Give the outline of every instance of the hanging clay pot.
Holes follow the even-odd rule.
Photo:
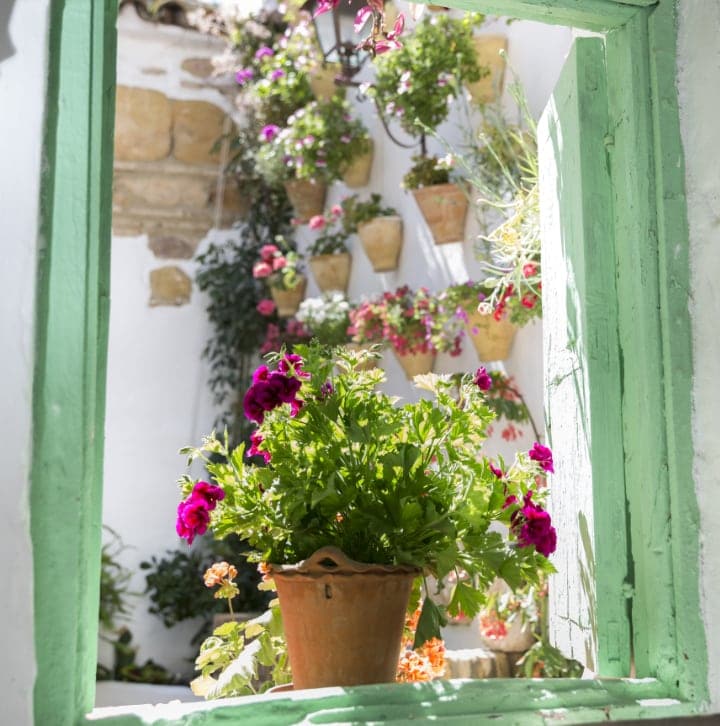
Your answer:
[[[307,281],[304,276],[300,276],[295,287],[289,289],[285,289],[271,286],[270,290],[273,300],[276,304],[277,312],[280,317],[291,317],[296,313],[302,300],[304,299]]]
[[[502,93],[506,61],[504,56],[500,55],[500,51],[507,51],[508,42],[506,37],[501,35],[480,35],[472,37],[479,67],[487,69],[489,73],[479,80],[473,83],[467,84],[468,90],[474,102],[480,104],[490,103],[497,99]]]
[[[338,290],[345,293],[349,282],[351,263],[352,259],[350,253],[346,253],[317,255],[310,258],[309,264],[319,289],[323,292]]]
[[[343,174],[342,179],[346,186],[350,188],[360,188],[366,186],[369,182],[374,152],[374,144],[371,138],[369,141],[369,150],[352,160],[350,164]]]
[[[435,352],[430,352],[410,353],[402,355],[394,350],[397,360],[403,369],[408,380],[413,380],[416,375],[420,375],[432,372],[434,364],[435,356]]]
[[[467,332],[472,341],[480,360],[484,362],[506,360],[509,356],[512,344],[517,327],[506,318],[496,321],[492,315],[485,315],[473,310],[473,312],[468,313],[468,320],[465,326]]]
[[[317,101],[325,101],[329,100],[337,93],[344,90],[334,82],[335,77],[342,73],[342,66],[338,63],[326,63],[315,68],[309,76],[309,81],[311,89]]]
[[[402,218],[398,216],[381,216],[358,225],[357,233],[375,272],[385,272],[397,269],[399,257],[403,241],[403,225]]]
[[[300,179],[285,182],[285,188],[289,199],[294,209],[295,215],[301,222],[306,223],[311,217],[323,214],[327,188],[325,182],[318,180],[312,180]]]
[[[388,566],[355,562],[334,547],[323,547],[298,565],[270,565],[270,574],[277,588],[293,682],[294,690],[334,686],[348,686],[395,681],[406,612],[413,580],[421,571],[407,566]]]
[[[468,205],[467,197],[461,188],[456,184],[433,185],[411,190],[437,245],[448,243],[464,241],[465,222]]]

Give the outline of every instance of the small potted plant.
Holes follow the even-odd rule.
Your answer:
[[[352,259],[348,249],[347,240],[349,235],[343,222],[344,213],[341,205],[334,205],[328,215],[316,215],[311,217],[308,224],[311,230],[319,233],[309,249],[309,264],[319,288],[323,292],[336,290],[346,293],[348,285]]]
[[[294,250],[290,250],[283,237],[276,237],[276,245],[271,244],[265,245],[260,249],[260,260],[253,266],[253,277],[267,281],[279,317],[288,317],[295,314],[305,293],[307,279],[300,273],[301,267],[301,258]],[[281,247],[287,250],[283,251]]]
[[[479,282],[469,281],[448,288],[439,296],[447,308],[456,310],[456,315],[464,322],[465,331],[471,340],[481,361],[487,362],[506,359],[509,355],[517,328],[505,310],[510,303],[506,299],[501,306],[493,306],[488,303],[493,292],[493,287],[487,281]]]
[[[369,136],[362,122],[351,117],[349,104],[337,96],[325,101],[314,101],[292,114],[284,128],[274,125],[265,126],[261,132],[264,142],[258,153],[258,165],[261,173],[266,179],[283,182],[298,219],[303,223],[323,212],[327,183],[340,179],[348,164],[370,149]]]
[[[361,201],[354,195],[344,200],[342,204],[346,228],[349,232],[356,233],[360,239],[366,254],[375,272],[385,272],[397,269],[399,257],[403,241],[403,220],[392,207],[382,206],[380,194],[372,193],[369,200]]]
[[[376,390],[385,377],[381,369],[358,371],[358,355],[343,350],[329,356],[324,346],[298,347],[295,354],[278,354],[254,372],[254,382],[244,397],[245,414],[258,425],[249,451],[231,449],[212,434],[200,447],[183,449],[189,464],[199,459],[211,476],[211,483],[183,476],[176,530],[188,539],[211,528],[219,536],[236,532],[253,548],[248,559],[258,562],[277,590],[295,689],[395,681],[406,614],[413,585],[431,575],[438,583],[461,568],[468,578],[457,581],[447,606],[437,606],[426,592],[413,643],[416,648],[439,636],[444,614],[475,616],[483,605],[485,589],[501,571],[513,588],[554,569],[547,558],[555,550],[557,534],[542,503],[547,490],[538,488],[536,478],[552,469],[552,452],[537,445],[502,470],[477,454],[493,417],[483,399],[489,378],[483,368],[459,381],[430,374],[416,383],[434,397],[398,406],[396,399]],[[245,454],[264,454],[263,466],[245,462]],[[508,528],[505,539],[496,525]]]
[[[348,330],[350,323],[349,313],[351,309],[351,305],[340,291],[333,291],[314,298],[306,298],[299,307],[296,317],[303,325],[310,335],[324,345],[332,347],[346,344],[351,339]]]
[[[403,179],[403,187],[411,191],[426,222],[431,231],[435,244],[443,244],[464,240],[468,201],[466,193],[457,183],[451,182],[452,161],[450,157],[439,158],[434,156],[420,156],[413,157],[413,165]]]

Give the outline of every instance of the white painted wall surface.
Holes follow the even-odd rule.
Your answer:
[[[32,692],[34,676],[32,552],[29,531],[29,490],[32,434],[31,427],[35,284],[39,226],[39,193],[45,96],[48,0],[36,0],[32,2],[10,3],[0,11],[0,198],[0,246],[3,251],[3,263],[0,267],[0,288],[3,292],[3,302],[0,306],[0,338],[3,342],[2,373],[0,377],[0,435],[3,472],[0,483],[4,503],[3,525],[0,529],[0,618],[4,656],[0,662],[0,692],[2,696],[2,723],[24,726],[32,723]]]
[[[207,387],[207,368],[200,355],[210,331],[204,312],[205,301],[195,288],[190,306],[148,308],[150,269],[166,264],[178,264],[192,277],[196,266],[190,261],[155,260],[144,236],[113,239],[111,305],[106,428],[104,522],[120,533],[128,548],[120,558],[134,573],[131,589],[144,590],[144,573],[136,568],[141,560],[186,545],[173,532],[178,493],[175,481],[184,468],[177,451],[181,446],[197,442],[211,429],[214,417]],[[479,275],[479,265],[472,252],[476,231],[469,221],[465,243],[435,246],[411,195],[400,188],[400,181],[410,165],[410,151],[395,146],[385,135],[369,101],[356,106],[375,140],[375,161],[368,189],[352,191],[337,183],[330,190],[328,205],[355,191],[364,196],[375,190],[404,217],[405,243],[397,272],[374,274],[358,240],[354,240],[350,299],[356,300],[406,283],[415,288],[423,284],[435,291]],[[182,81],[198,82],[179,68],[183,58],[214,55],[219,45],[193,32],[148,24],[127,9],[119,20],[118,84],[158,89],[172,98],[196,98],[224,105],[217,90],[182,87]],[[482,29],[508,35],[510,62],[525,84],[532,111],[537,117],[550,93],[572,39],[571,30],[534,23],[499,21]],[[172,670],[190,672],[195,648],[188,645],[195,625],[167,630],[156,616],[148,614],[146,598],[133,598],[134,613],[128,625],[139,648],[138,663],[150,657]],[[520,331],[505,367],[525,393],[537,423],[542,431],[542,331],[539,323]],[[392,352],[387,350],[382,363],[388,374],[387,390],[413,400],[415,396]],[[469,340],[461,357],[438,356],[436,372],[475,370],[479,363]],[[516,449],[529,449],[534,439],[528,426],[522,439],[506,444],[497,432],[487,451],[511,457]],[[443,126],[442,134],[454,142],[460,139],[457,115]],[[313,237],[305,227],[297,236],[303,250]],[[444,155],[447,151],[431,140],[430,149]],[[163,68],[166,74],[144,73],[146,68]],[[311,279],[307,295],[318,294]]]
[[[691,277],[690,311],[693,323],[693,345],[694,367],[693,394],[694,477],[700,513],[701,550],[701,603],[706,632],[709,666],[709,683],[712,711],[720,711],[720,526],[720,420],[718,416],[720,409],[720,338],[718,334],[720,303],[718,284],[720,277],[720,178],[718,172],[717,118],[720,114],[720,3],[701,0],[686,0],[679,4],[678,77],[681,129],[684,147],[690,240]]]

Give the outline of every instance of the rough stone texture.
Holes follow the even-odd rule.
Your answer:
[[[502,668],[498,669],[498,656],[492,652],[478,647],[469,649],[447,650],[445,654],[446,662],[446,671],[445,678],[449,679],[460,678],[478,678],[509,677],[510,673],[506,658]]]
[[[164,94],[153,90],[123,86],[117,86],[115,132],[115,159],[122,161],[155,161],[166,158],[171,150],[171,132],[173,117],[171,101]]]
[[[216,182],[214,178],[184,174],[175,176],[169,168],[165,170],[147,172],[142,170],[124,171],[116,170],[114,180],[113,203],[124,208],[139,207],[190,208],[205,209],[208,205]]]
[[[188,259],[192,258],[197,245],[185,238],[178,235],[167,234],[167,235],[150,236],[148,243],[149,249],[153,252],[156,257],[164,259]]]
[[[224,111],[213,104],[203,101],[193,101],[175,100],[172,105],[173,109],[173,156],[179,161],[194,164],[218,164],[219,153],[211,151],[222,135],[225,116]]]
[[[192,285],[190,278],[183,270],[176,266],[166,266],[151,271],[150,278],[151,295],[149,305],[154,306],[177,306],[186,304],[190,302]]]
[[[182,69],[191,75],[198,78],[206,78],[212,75],[213,71],[213,66],[211,60],[207,58],[193,57],[182,60],[181,67]]]

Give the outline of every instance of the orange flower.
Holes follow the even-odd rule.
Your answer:
[[[226,581],[231,581],[237,576],[238,572],[234,566],[224,561],[215,563],[204,573],[204,583],[208,588],[223,584]]]
[[[440,639],[436,638],[432,638],[424,643],[421,649],[421,653],[427,660],[433,672],[433,677],[438,678],[444,676],[446,667],[445,650],[444,642]]]
[[[396,679],[399,682],[415,682],[428,681],[433,679],[434,675],[432,667],[429,661],[426,657],[415,651],[411,650],[405,650],[400,657]]]

